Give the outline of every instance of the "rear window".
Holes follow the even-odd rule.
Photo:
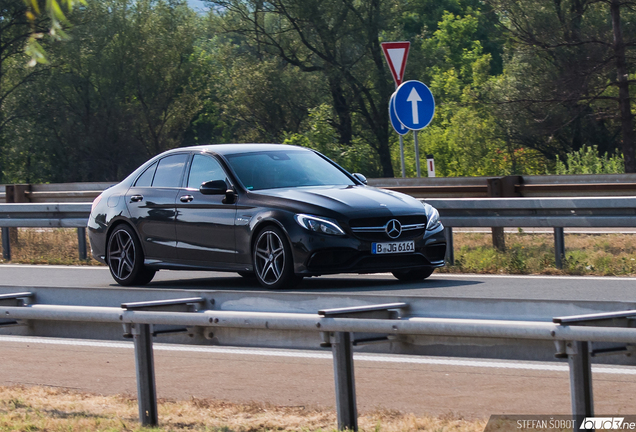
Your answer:
[[[188,154],[177,154],[175,155],[167,156],[159,161],[152,184],[153,187],[180,187],[184,167],[188,158]]]
[[[135,186],[140,187],[148,187],[152,185],[152,181],[154,176],[157,165],[156,161],[155,163],[145,170],[143,174],[138,178],[135,184]]]

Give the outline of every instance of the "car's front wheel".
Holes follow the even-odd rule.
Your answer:
[[[107,249],[107,262],[112,276],[117,283],[124,286],[135,285],[145,285],[151,281],[157,271],[149,269],[143,265],[144,257],[141,245],[133,229],[127,225],[119,225],[109,237]]]
[[[434,268],[424,267],[415,269],[391,272],[398,280],[407,282],[411,282],[423,280],[427,278],[434,272]]]
[[[275,226],[268,226],[258,233],[253,249],[253,253],[254,273],[260,284],[265,287],[271,289],[292,288],[298,284],[302,278],[295,275],[291,249],[282,230]]]

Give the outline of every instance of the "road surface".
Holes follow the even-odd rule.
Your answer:
[[[547,300],[614,301],[636,302],[636,279],[627,277],[497,275],[452,274],[435,272],[428,280],[415,283],[402,283],[389,274],[363,275],[336,275],[305,279],[297,289],[283,292],[323,293],[353,293],[357,294],[428,297]],[[0,286],[17,287],[71,287],[100,288],[117,287],[106,267],[41,266],[27,265],[0,265]],[[253,280],[247,280],[233,273],[186,271],[169,271],[161,270],[147,287],[161,289],[229,290],[238,292],[245,291],[266,291]]]
[[[528,362],[427,357],[412,357],[370,354],[356,354],[354,361],[358,409],[360,414],[377,409],[396,410],[418,414],[446,415],[450,413],[470,419],[488,418],[491,414],[565,415],[571,413],[567,362]],[[253,401],[285,406],[303,406],[335,409],[335,395],[331,352],[246,349],[155,344],[155,365],[158,397],[170,399],[210,398],[240,403]],[[0,337],[0,386],[17,384],[58,387],[100,394],[124,394],[136,397],[136,386],[133,348],[131,342],[104,342],[62,339]],[[633,414],[636,410],[636,368],[621,366],[594,366],[595,412],[606,414]]]

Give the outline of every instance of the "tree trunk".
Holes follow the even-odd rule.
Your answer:
[[[620,0],[612,0],[610,8],[611,12],[614,40],[614,53],[616,61],[617,77],[617,81],[619,92],[619,106],[621,118],[622,140],[622,149],[624,157],[625,169],[626,173],[636,173],[635,146],[635,138],[630,99],[628,75],[625,52],[625,45],[623,39],[620,16]]]
[[[327,77],[328,79],[330,90],[332,97],[334,109],[338,119],[332,123],[339,135],[339,143],[350,146],[352,138],[352,127],[351,110],[348,102],[344,94],[339,78],[332,75]]]

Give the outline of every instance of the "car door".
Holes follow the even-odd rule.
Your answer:
[[[235,203],[229,204],[222,203],[226,195],[204,195],[198,190],[202,183],[217,180],[222,180],[229,183],[226,173],[220,163],[212,155],[194,154],[186,180],[186,186],[180,190],[176,201],[177,215],[176,220],[177,240],[177,254],[180,262],[209,267],[223,268],[227,266],[232,267],[236,260],[235,221],[237,208]]]
[[[175,201],[182,183],[185,165],[189,157],[189,153],[179,153],[166,156],[148,168],[136,181],[126,194],[126,201],[132,220],[136,227],[147,259],[163,261],[171,261],[176,259],[176,237],[175,218],[176,212]]]

